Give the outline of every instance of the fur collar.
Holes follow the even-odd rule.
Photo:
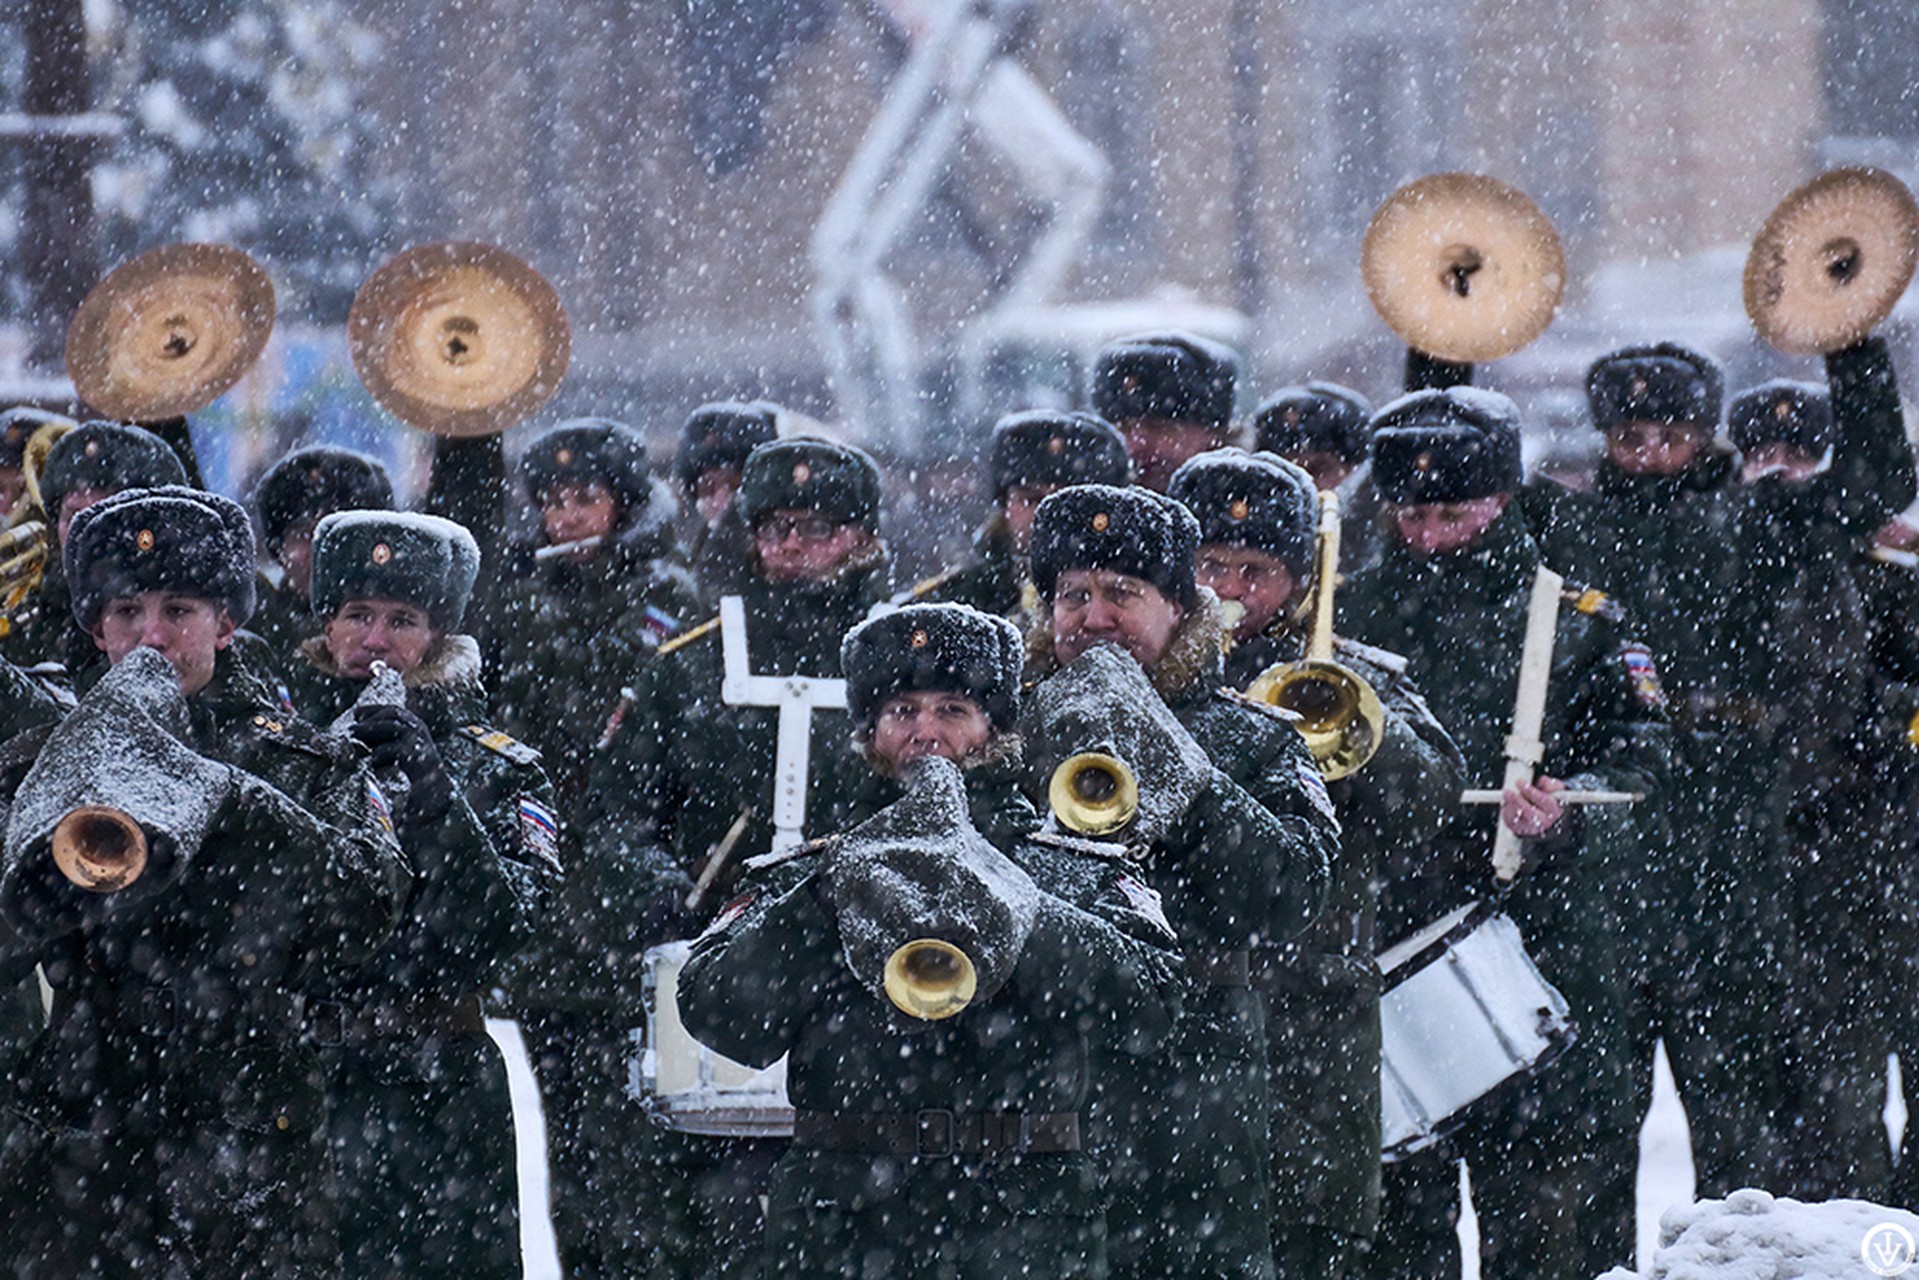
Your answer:
[[[420,664],[402,681],[408,689],[477,687],[480,683],[482,666],[478,644],[472,637],[461,634],[444,635],[430,648]],[[301,642],[300,653],[314,668],[329,677],[343,678],[326,645],[324,635],[318,635]]]
[[[1199,587],[1199,603],[1181,619],[1165,651],[1146,673],[1154,687],[1167,702],[1188,700],[1201,693],[1209,693],[1223,682],[1222,640],[1225,632],[1224,612],[1217,596],[1209,588]],[[1049,614],[1042,611],[1029,626],[1026,639],[1029,664],[1038,674],[1050,674],[1058,669]]]

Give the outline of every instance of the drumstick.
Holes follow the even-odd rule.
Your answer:
[[[1501,791],[1509,790],[1522,781],[1531,781],[1543,756],[1543,729],[1557,619],[1563,578],[1543,565],[1538,568],[1533,585],[1522,652],[1512,730],[1506,741],[1506,769]],[[1516,878],[1521,866],[1521,840],[1502,820],[1497,823],[1492,858],[1496,879],[1505,883]]]
[[[700,907],[708,892],[728,863],[754,812],[754,807],[748,804],[740,813],[713,849],[693,889],[686,898],[685,907],[694,911]]]

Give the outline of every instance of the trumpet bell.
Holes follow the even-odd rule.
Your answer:
[[[103,806],[82,806],[65,815],[54,829],[51,849],[57,867],[68,880],[82,889],[102,894],[116,892],[134,883],[145,871],[149,852],[146,834],[132,817],[119,810]]]
[[[911,941],[895,950],[884,965],[883,984],[889,999],[905,1014],[925,1020],[940,1020],[957,1014],[971,1002],[977,990],[977,972],[969,957],[953,944],[931,938]]]
[[[1138,783],[1129,767],[1112,756],[1096,752],[1086,752],[1072,756],[1056,768],[1049,782],[1048,802],[1061,824],[1083,835],[1100,836],[1115,832],[1130,824],[1138,813]]]
[[[1274,665],[1247,688],[1247,696],[1291,712],[1299,717],[1298,727],[1326,780],[1338,780],[1362,769],[1376,753],[1384,732],[1384,711],[1375,692],[1368,683],[1350,669],[1334,662],[1312,660]]]

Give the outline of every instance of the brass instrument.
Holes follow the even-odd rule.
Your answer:
[[[25,492],[4,532],[0,532],[0,637],[11,633],[15,620],[42,582],[51,550],[50,527],[58,515],[47,511],[39,483],[53,444],[76,426],[70,419],[50,414],[33,432],[23,449],[22,469]]]
[[[960,948],[939,939],[924,938],[911,941],[896,949],[887,960],[883,972],[884,989],[894,1004],[908,1015],[926,1020],[940,1020],[957,1014],[973,1000],[977,987],[977,973],[971,960]]]
[[[1116,757],[1097,752],[1083,752],[1066,759],[1053,773],[1048,786],[1049,805],[1062,825],[1081,834],[1095,837],[1111,834],[1129,825],[1137,815],[1139,804],[1137,782],[1130,768]]]
[[[1247,686],[1247,696],[1292,712],[1300,717],[1299,728],[1326,779],[1337,780],[1360,770],[1371,760],[1384,734],[1384,711],[1374,690],[1358,673],[1332,660],[1334,604],[1340,537],[1340,508],[1337,493],[1322,490],[1315,572],[1317,577],[1313,627],[1306,657],[1300,661],[1274,664]]]
[[[85,805],[71,811],[57,823],[52,836],[52,855],[59,870],[73,884],[88,891],[105,894],[123,889],[137,880],[146,868],[149,851],[147,838],[139,823],[125,812],[105,805]]]

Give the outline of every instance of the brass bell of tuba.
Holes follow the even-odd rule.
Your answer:
[[[1312,635],[1304,660],[1275,664],[1253,680],[1246,690],[1247,697],[1291,711],[1299,717],[1298,726],[1326,780],[1337,780],[1363,769],[1377,750],[1384,733],[1384,711],[1373,688],[1353,670],[1332,660],[1334,600],[1339,549],[1340,513],[1338,494],[1326,490],[1319,495],[1321,512],[1315,568],[1317,582]]]
[[[89,805],[71,810],[54,828],[51,853],[59,870],[73,884],[85,890],[104,894],[122,890],[139,879],[147,866],[149,849],[147,837],[139,823],[125,812],[105,806]]]
[[[1137,815],[1139,802],[1137,782],[1130,768],[1116,757],[1098,752],[1082,752],[1069,757],[1056,768],[1048,784],[1048,799],[1053,812],[1063,826],[1086,836],[1106,836],[1129,825]]]
[[[959,947],[938,939],[927,938],[910,941],[894,951],[883,966],[883,987],[893,1004],[910,1016],[931,1021],[953,1016],[969,1005],[977,990],[977,972],[970,958]]]

